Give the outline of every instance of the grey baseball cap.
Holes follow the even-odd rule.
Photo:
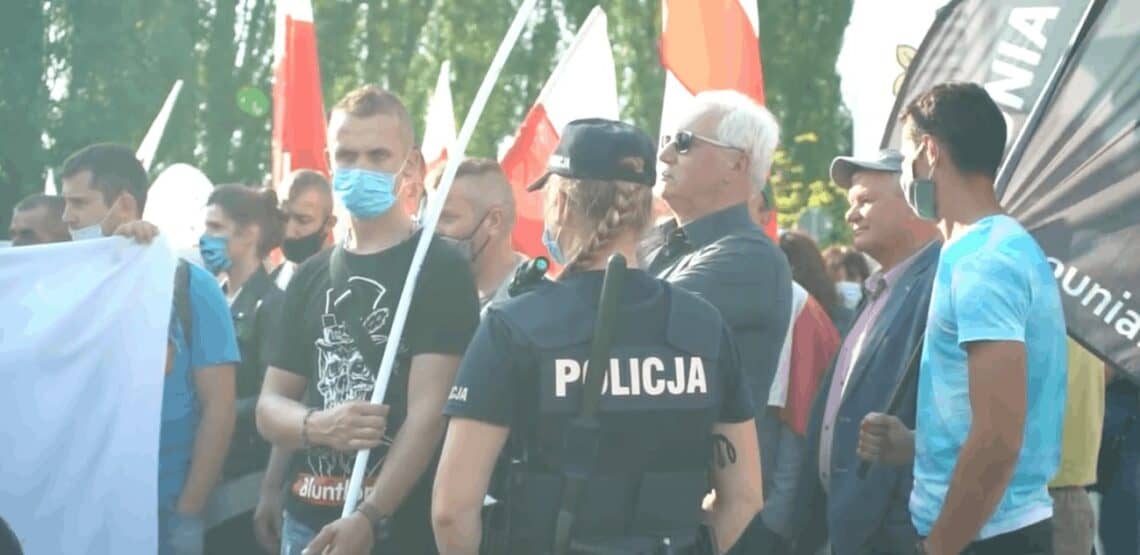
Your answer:
[[[831,179],[840,187],[844,189],[850,188],[852,176],[859,171],[879,171],[893,173],[901,172],[903,156],[898,150],[886,149],[880,151],[876,159],[858,159],[854,157],[836,157],[831,164],[830,171]]]

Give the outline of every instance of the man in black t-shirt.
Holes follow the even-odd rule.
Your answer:
[[[478,322],[478,303],[473,280],[465,260],[443,241],[432,241],[421,271],[383,405],[368,404],[415,248],[422,232],[396,204],[401,186],[423,178],[422,158],[416,155],[409,114],[397,97],[372,86],[353,91],[333,109],[329,127],[329,150],[332,158],[334,194],[351,216],[350,236],[340,245],[314,256],[298,268],[287,289],[279,342],[268,370],[258,411],[261,434],[282,448],[297,449],[286,482],[285,516],[281,536],[283,553],[297,553],[311,545],[319,553],[327,544],[349,553],[366,553],[374,546],[382,553],[434,553],[428,505],[434,456],[446,426],[442,411],[459,362]],[[371,449],[363,499],[354,515],[339,520],[357,449]]]

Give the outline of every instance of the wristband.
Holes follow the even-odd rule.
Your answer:
[[[310,418],[317,409],[315,408],[309,408],[304,417],[302,423],[301,434],[302,448],[308,449],[312,447],[312,445],[308,437],[307,429],[309,420]]]

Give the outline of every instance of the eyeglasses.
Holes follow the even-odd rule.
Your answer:
[[[694,141],[700,141],[713,146],[735,150],[743,152],[743,149],[686,130],[677,132],[675,136],[664,135],[661,139],[661,149],[667,148],[670,144],[674,145],[678,153],[685,154],[689,152],[693,145]]]

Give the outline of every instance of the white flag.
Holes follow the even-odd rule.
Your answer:
[[[4,483],[0,501],[0,514],[14,531],[26,553],[62,553],[107,554],[157,552],[158,458],[167,335],[173,289],[174,253],[162,238],[146,248],[119,237],[0,250],[0,367],[0,402],[5,416],[0,420],[0,472]]]
[[[564,53],[525,117],[509,147],[505,150],[500,146],[500,163],[512,187],[516,204],[516,223],[512,233],[513,248],[531,257],[544,256],[548,254],[541,240],[543,225],[543,194],[536,192],[527,192],[525,188],[545,173],[547,160],[558,144],[562,130],[571,121],[584,118],[604,118],[614,120],[620,118],[615,65],[607,27],[607,17],[600,6],[595,6],[583,23],[573,41]]]
[[[429,101],[426,115],[424,137],[422,147],[422,153],[429,168],[441,162],[445,161],[448,155],[447,148],[456,141],[457,134],[452,95],[450,85],[450,61],[444,61],[441,66],[440,71],[434,91]]]
[[[136,152],[136,156],[146,171],[150,169],[170,118],[173,107],[180,93],[183,84],[182,80],[177,80],[174,84],[158,114],[148,130]]]

